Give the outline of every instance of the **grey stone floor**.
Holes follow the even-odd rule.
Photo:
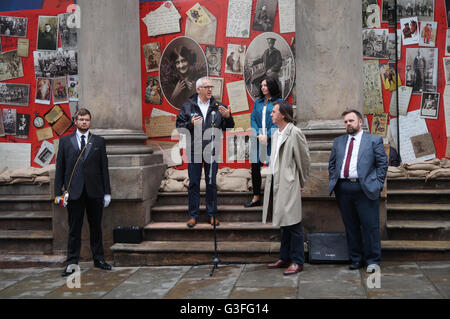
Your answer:
[[[67,278],[62,278],[60,268],[0,269],[0,299],[95,299],[99,298],[110,299],[336,299],[450,299],[450,262],[387,262],[382,265],[378,279],[365,273],[365,268],[358,271],[349,271],[347,265],[319,265],[305,264],[304,272],[291,276],[283,276],[282,270],[268,270],[265,264],[220,264],[212,277],[209,276],[211,265],[158,267],[116,267],[111,271],[102,271],[92,267],[92,263],[82,263],[79,279],[80,288],[69,288],[70,284],[74,285],[76,281],[72,277],[68,285]]]

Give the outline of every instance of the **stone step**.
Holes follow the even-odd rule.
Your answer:
[[[0,211],[0,230],[52,230],[52,211]]]
[[[186,222],[160,222],[148,224],[144,229],[144,240],[149,241],[209,241],[213,239],[213,227],[208,223],[198,223],[195,227],[191,228],[187,227]],[[280,231],[279,227],[275,227],[270,224],[263,224],[259,222],[220,222],[220,226],[216,227],[217,240],[224,241],[280,241]]]
[[[408,211],[412,212],[419,211],[431,211],[450,212],[450,204],[432,203],[390,203],[388,200],[387,207],[387,211]]]
[[[51,211],[52,209],[53,199],[48,194],[42,195],[43,194],[39,195],[0,195],[0,211],[47,211]]]
[[[450,241],[430,241],[398,240],[388,240],[384,241],[381,241],[382,251],[382,259],[388,261],[427,261],[450,260]]]
[[[52,254],[52,246],[53,236],[52,231],[44,230],[0,230],[0,254]]]
[[[0,269],[17,268],[29,268],[33,267],[46,268],[53,268],[57,267],[60,268],[64,267],[66,256],[64,255],[27,255],[23,254],[17,255],[11,255],[0,255]]]
[[[387,192],[388,196],[391,195],[399,196],[402,195],[406,196],[410,195],[419,196],[423,196],[446,195],[450,195],[450,189],[389,189],[388,187]]]
[[[426,183],[424,178],[397,178],[393,179],[387,179],[387,186],[388,190],[399,189],[409,190],[442,189],[440,190],[450,189],[450,179],[443,179],[445,178],[440,179],[428,180]]]
[[[386,226],[389,239],[396,240],[426,240],[443,241],[450,240],[450,221],[437,220],[433,221],[429,220],[425,221],[421,220],[388,220]]]
[[[203,263],[211,263],[214,255],[214,241],[145,241],[140,244],[115,244],[111,248],[114,254],[114,266],[159,265],[189,265]],[[249,241],[233,242],[223,242],[219,241],[217,244],[218,256],[221,261],[230,262],[232,261],[245,263],[252,262],[270,262],[277,259],[279,255],[280,242],[274,242]]]
[[[251,192],[217,192],[217,205],[243,205],[251,200],[253,195]],[[166,205],[184,205],[187,210],[188,200],[188,192],[162,192],[158,194],[157,205],[161,206]],[[205,206],[205,192],[200,192],[200,204]]]
[[[246,208],[242,205],[218,205],[217,209],[218,211],[218,217],[221,221],[228,222],[261,222],[262,218],[262,206]],[[187,205],[166,205],[164,206],[154,206],[151,210],[151,218],[152,222],[174,222],[188,220],[189,218]],[[206,212],[206,205],[200,205],[199,222],[209,222],[209,217]]]

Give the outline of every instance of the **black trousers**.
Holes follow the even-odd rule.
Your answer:
[[[189,217],[198,219],[199,215],[200,197],[200,185],[202,169],[203,165],[204,165],[206,187],[206,208],[208,216],[212,218],[215,214],[217,217],[217,190],[216,177],[218,170],[218,163],[216,162],[209,164],[205,161],[202,163],[189,163],[188,166],[189,183],[188,192],[188,209]],[[212,174],[211,185],[210,182],[210,170],[212,164]]]
[[[80,256],[81,244],[81,235],[85,211],[86,211],[90,232],[90,246],[94,260],[99,260],[104,258],[104,252],[102,240],[102,222],[103,198],[88,198],[86,190],[85,188],[80,198],[76,200],[69,200],[67,207],[68,213],[69,235],[66,265],[77,264]]]
[[[292,262],[300,265],[304,265],[304,240],[302,228],[302,223],[300,222],[293,225],[281,227],[282,233],[280,252],[280,259],[287,262]]]
[[[261,193],[261,185],[262,181],[261,174],[261,168],[263,165],[263,163],[259,162],[255,163],[252,163],[251,166],[251,174],[252,180],[253,194],[256,195],[260,195]]]
[[[381,264],[381,243],[379,227],[379,200],[372,200],[367,197],[360,186],[359,182],[352,182],[344,180],[339,180],[336,186],[335,191],[337,201],[345,227],[351,262],[356,263]]]

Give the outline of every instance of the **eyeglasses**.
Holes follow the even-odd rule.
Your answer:
[[[212,89],[215,87],[213,86],[202,86],[202,88],[204,88],[208,90],[208,89]]]

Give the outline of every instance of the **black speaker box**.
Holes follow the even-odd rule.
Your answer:
[[[129,243],[138,244],[142,242],[143,238],[143,228],[138,226],[119,226],[113,229],[113,239],[114,243]]]
[[[307,235],[307,242],[309,254],[309,263],[347,263],[350,261],[348,247],[345,233],[312,233]]]

